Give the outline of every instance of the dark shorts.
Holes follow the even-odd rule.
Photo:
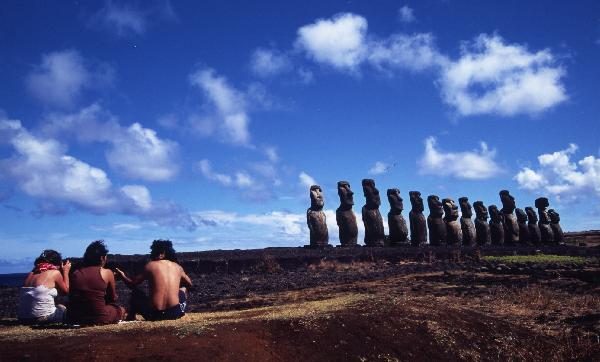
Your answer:
[[[154,321],[178,319],[185,315],[185,309],[187,304],[186,293],[180,290],[179,293],[179,303],[164,310],[157,310],[153,308],[150,298],[143,292],[138,289],[134,289],[132,295],[132,307],[130,313],[132,312],[141,314],[145,320]]]

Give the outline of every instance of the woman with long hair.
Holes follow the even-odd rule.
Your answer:
[[[19,292],[18,319],[23,323],[31,324],[44,323],[60,323],[64,321],[66,307],[64,305],[56,304],[55,300],[59,292],[65,294],[69,294],[69,273],[71,266],[70,260],[63,261],[60,253],[54,250],[49,249],[43,251],[39,257],[35,260],[33,269],[27,276],[23,286]]]
[[[72,275],[69,297],[69,311],[67,317],[68,321],[73,324],[92,325],[117,323],[125,317],[125,309],[116,304],[117,297],[114,274],[110,269],[105,268],[107,258],[108,250],[102,240],[93,241],[87,248],[83,258],[83,266],[75,270]]]

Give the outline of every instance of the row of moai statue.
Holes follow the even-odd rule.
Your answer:
[[[382,216],[379,211],[381,203],[379,192],[373,179],[362,179],[362,187],[366,201],[362,209],[362,219],[365,231],[364,240],[365,246],[381,247],[387,245],[396,246],[409,245],[418,246],[425,245],[429,237],[429,244],[433,246],[448,245],[525,245],[558,244],[564,240],[558,212],[552,209],[547,210],[549,203],[547,198],[542,197],[535,200],[536,213],[532,207],[526,207],[524,211],[516,207],[515,198],[506,190],[499,191],[502,209],[493,204],[486,208],[482,201],[476,201],[472,207],[467,197],[458,198],[461,211],[460,221],[457,206],[452,198],[439,199],[436,195],[427,196],[427,201],[430,212],[426,219],[423,213],[424,206],[420,191],[409,191],[411,206],[409,214],[410,230],[402,214],[404,208],[400,190],[395,188],[386,190],[390,208],[388,219],[389,235],[386,241]],[[353,193],[348,182],[340,180],[337,185],[340,204],[336,211],[336,221],[339,228],[339,239],[342,247],[357,246],[358,227],[353,208]],[[324,200],[321,187],[313,184],[310,188],[311,207],[307,211],[307,222],[310,232],[310,247],[329,247],[329,239],[325,213],[323,212]],[[473,223],[473,207],[476,215]]]

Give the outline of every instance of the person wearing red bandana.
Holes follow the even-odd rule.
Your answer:
[[[70,260],[63,261],[60,253],[54,250],[47,249],[43,251],[41,255],[35,260],[33,269],[27,276],[24,285],[19,292],[18,318],[20,322],[27,324],[54,323],[62,323],[65,318],[66,306],[54,303],[59,292],[63,294],[68,294],[69,290],[69,273],[71,266]]]

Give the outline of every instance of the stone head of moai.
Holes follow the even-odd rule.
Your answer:
[[[550,222],[556,224],[560,222],[560,216],[558,212],[557,212],[553,209],[549,209],[548,211],[548,215],[550,219]]]
[[[310,188],[311,210],[318,211],[322,210],[324,206],[324,200],[321,187],[318,185],[312,185]]]
[[[482,201],[475,201],[473,205],[476,214],[476,218],[480,220],[485,221],[488,219],[488,211]]]
[[[501,213],[497,206],[495,205],[490,205],[489,208],[488,208],[491,221],[498,223],[499,223],[503,222],[503,218]]]
[[[549,203],[548,199],[544,197],[540,197],[535,200],[535,206],[537,209],[541,209],[545,211],[546,208],[549,207]]]
[[[544,197],[541,197],[535,200],[535,206],[538,210],[539,218],[539,222],[543,224],[546,224],[550,222],[549,217],[547,213],[546,208],[549,207],[549,203],[548,199]]]
[[[442,200],[443,208],[445,214],[444,218],[448,221],[452,221],[457,220],[459,215],[458,211],[458,207],[455,203],[453,199],[449,198],[445,198]]]
[[[442,217],[443,215],[443,208],[442,203],[437,195],[429,195],[427,199],[428,205],[430,211],[430,215],[434,217]]]
[[[387,190],[387,195],[390,206],[390,208],[392,213],[401,213],[404,209],[402,196],[401,198],[400,194],[400,190],[396,188],[392,188]]]
[[[526,206],[525,211],[527,215],[528,222],[531,223],[535,224],[538,222],[538,218],[537,215],[535,211],[532,207],[527,207]]]
[[[377,209],[381,205],[381,201],[378,189],[376,188],[374,180],[370,179],[362,179],[362,185],[364,196],[366,200],[366,204],[365,206],[369,209]]]
[[[424,210],[424,205],[423,200],[421,196],[421,193],[417,191],[410,191],[409,194],[410,201],[411,203],[411,207],[413,212],[422,213]]]
[[[353,196],[354,194],[350,187],[350,184],[346,181],[339,181],[337,184],[338,195],[340,200],[340,209],[351,209],[354,204]]]
[[[528,215],[527,214],[523,209],[518,208],[517,207],[515,211],[517,220],[520,223],[527,223],[528,219]]]
[[[473,214],[472,211],[472,207],[467,197],[461,197],[458,199],[462,215],[463,218],[471,218]]]
[[[514,197],[510,194],[508,190],[501,190],[499,193],[500,198],[502,205],[502,212],[511,214],[515,211],[516,205]]]

